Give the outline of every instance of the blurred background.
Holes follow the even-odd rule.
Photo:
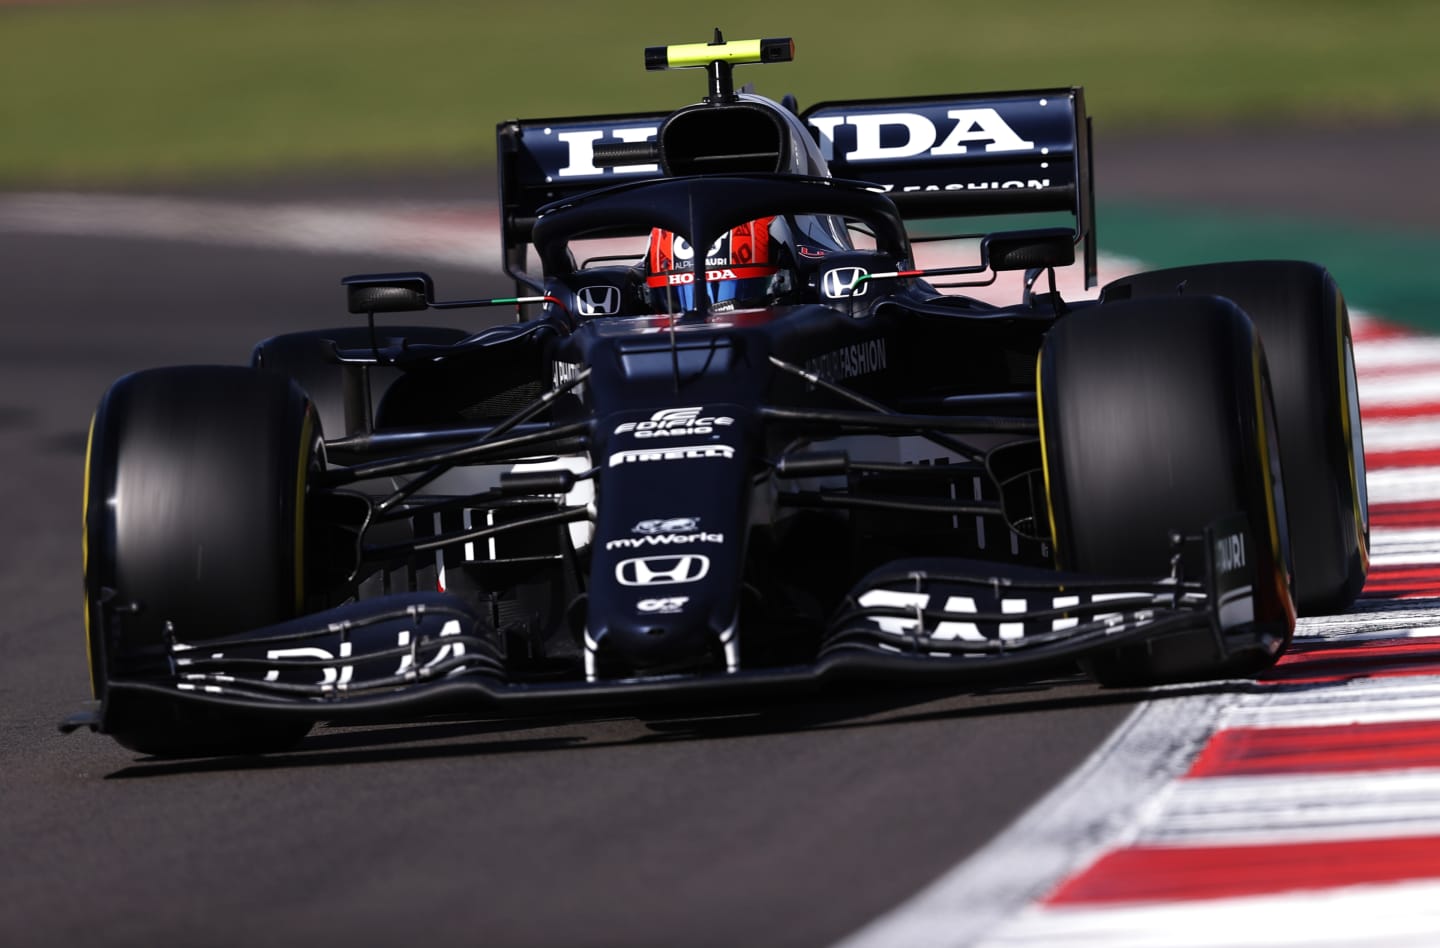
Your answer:
[[[1430,0],[1226,0],[985,3],[921,0],[888,5],[846,0],[800,5],[733,0],[709,13],[695,3],[472,2],[456,0],[0,0],[0,191],[130,191],[276,199],[406,199],[447,202],[494,200],[494,126],[503,119],[666,109],[696,100],[704,88],[695,72],[646,73],[641,54],[645,45],[706,41],[716,25],[730,38],[794,36],[795,63],[742,70],[738,79],[775,98],[793,92],[803,108],[820,100],[1084,85],[1096,132],[1096,176],[1102,249],[1157,265],[1246,256],[1299,256],[1325,261],[1363,305],[1439,329],[1429,305],[1440,285],[1428,272],[1440,249],[1440,5]]]
[[[593,4],[569,0],[489,3],[460,0],[19,0],[0,0],[0,127],[6,129],[0,176],[5,185],[105,185],[218,179],[296,169],[476,168],[490,163],[494,124],[508,118],[677,107],[698,97],[693,72],[647,73],[640,66],[643,45],[706,41],[716,25],[731,38],[794,36],[798,47],[796,63],[741,71],[764,94],[795,93],[803,106],[830,97],[890,96],[1082,84],[1104,134],[1237,125],[1306,125],[1361,139],[1370,125],[1440,118],[1440,6],[1428,0],[1230,0],[983,3],[927,0],[780,5],[762,0],[731,0],[710,12],[694,3]]]

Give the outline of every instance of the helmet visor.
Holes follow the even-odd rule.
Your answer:
[[[706,271],[706,290],[712,310],[723,310],[765,306],[776,293],[780,268],[771,266],[713,268]],[[651,305],[656,312],[675,313],[691,311],[697,308],[694,270],[684,270],[668,273],[656,274],[646,278]]]
[[[676,313],[696,310],[696,272],[703,273],[711,309],[720,310],[765,306],[784,280],[781,269],[771,255],[770,225],[774,218],[767,217],[736,227],[721,235],[699,261],[694,249],[683,236],[658,229],[651,232],[647,284],[651,305],[656,312]]]

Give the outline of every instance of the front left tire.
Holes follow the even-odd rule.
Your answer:
[[[320,465],[321,435],[310,399],[289,379],[241,367],[195,366],[142,371],[120,379],[105,393],[93,421],[87,458],[84,522],[84,578],[92,689],[102,703],[102,728],[124,746],[149,755],[180,756],[262,752],[290,748],[310,729],[309,720],[203,707],[177,699],[110,689],[112,680],[174,682],[167,640],[194,643],[279,622],[300,614],[305,607],[305,504],[309,475]]]

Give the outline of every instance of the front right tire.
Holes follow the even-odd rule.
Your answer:
[[[1161,306],[1184,296],[1203,294],[1228,299],[1245,311],[1258,331],[1269,366],[1279,427],[1280,452],[1292,511],[1290,526],[1294,552],[1296,604],[1300,615],[1323,615],[1345,611],[1361,592],[1368,570],[1369,519],[1364,452],[1353,349],[1346,303],[1334,279],[1324,267],[1304,261],[1265,260],[1214,263],[1134,274],[1105,286],[1102,300],[1148,300]]]
[[[1246,643],[1222,650],[1208,627],[1096,652],[1083,664],[1106,685],[1137,685],[1253,674],[1272,663],[1286,645],[1294,625],[1285,503],[1265,361],[1251,320],[1231,302],[1211,297],[1108,304],[1078,311],[1059,321],[1046,338],[1037,366],[1044,463],[1056,560],[1060,569],[1104,576],[1158,578],[1170,574],[1171,532],[1197,536],[1216,519],[1238,513],[1248,519],[1255,573],[1255,635]]]

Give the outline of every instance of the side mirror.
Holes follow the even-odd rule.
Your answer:
[[[1068,266],[1074,262],[1075,233],[1068,228],[1058,227],[993,233],[982,240],[982,256],[994,271],[1011,271]]]
[[[353,314],[364,314],[419,311],[427,310],[435,296],[432,278],[424,272],[404,272],[398,273],[352,275],[341,280],[346,289],[348,311]]]

